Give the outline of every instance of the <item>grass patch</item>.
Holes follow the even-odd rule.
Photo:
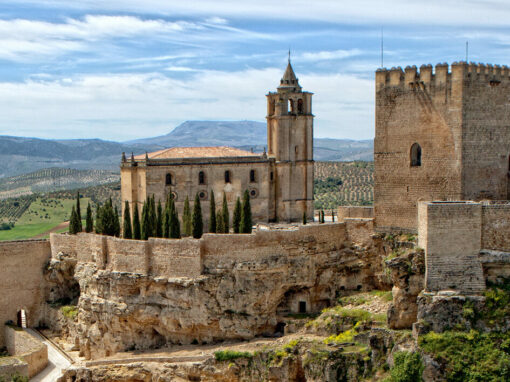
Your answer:
[[[374,291],[369,292],[371,295],[376,296],[382,299],[383,301],[390,302],[393,300],[392,292],[390,291],[372,290]]]
[[[64,305],[66,306],[62,306],[60,309],[62,313],[66,318],[70,318],[74,320],[78,314],[78,307],[73,305]]]
[[[510,333],[482,333],[473,330],[469,332],[458,332],[448,331],[440,334],[431,332],[419,337],[419,345],[422,350],[431,355],[445,365],[446,381],[464,382],[487,381],[510,381]]]
[[[221,350],[223,351],[218,351],[214,352],[214,354],[216,361],[229,361],[234,360],[240,358],[246,358],[251,359],[253,356],[253,354],[249,352],[244,352],[229,350]]]

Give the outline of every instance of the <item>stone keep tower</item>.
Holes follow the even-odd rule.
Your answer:
[[[304,212],[309,219],[313,218],[313,132],[312,93],[302,91],[292,67],[289,59],[288,65],[276,92],[270,92],[267,96],[267,123],[268,157],[275,159],[275,189],[276,215],[279,221],[301,221]]]
[[[405,68],[379,69],[376,73],[376,131],[374,145],[375,169],[374,202],[376,223],[379,229],[403,229],[417,230],[417,202],[437,200],[510,200],[510,71],[508,67],[459,63],[452,63],[450,71],[447,64],[436,64],[434,72],[431,65],[422,65],[419,72],[415,66]]]

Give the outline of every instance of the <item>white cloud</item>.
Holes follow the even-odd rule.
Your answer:
[[[306,52],[300,55],[298,55],[298,59],[305,62],[310,61],[315,62],[313,61],[332,60],[339,60],[349,58],[360,55],[364,52],[358,49],[352,49],[350,50],[340,50],[328,51],[310,52]]]
[[[58,8],[102,11],[135,12],[151,14],[156,10],[161,14],[172,15],[201,15],[207,17],[211,15],[222,18],[238,17],[236,18],[305,20],[326,21],[336,23],[363,24],[386,24],[396,23],[408,25],[446,25],[507,26],[510,15],[510,3],[506,0],[477,1],[473,0],[432,0],[426,1],[393,0],[389,2],[378,0],[360,0],[353,2],[325,0],[288,0],[284,1],[264,0],[251,1],[227,0],[219,0],[215,1],[205,0],[184,1],[180,0],[110,0],[106,1],[88,0],[73,1],[63,0],[11,0],[10,2],[49,6]]]
[[[246,119],[264,121],[266,106],[265,94],[276,89],[283,70],[271,68],[263,70],[250,70],[235,72],[207,71],[198,72],[186,79],[177,79],[159,74],[130,74],[75,77],[67,80],[45,80],[44,76],[21,83],[0,83],[0,134],[32,136],[57,138],[98,137],[116,140],[125,140],[168,133],[175,126],[185,120],[237,120]],[[316,117],[316,136],[367,138],[373,137],[373,85],[371,81],[339,74],[328,75],[309,74],[301,76],[300,80],[305,90],[314,92],[314,113]]]

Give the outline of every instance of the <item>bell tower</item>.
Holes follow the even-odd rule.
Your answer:
[[[267,122],[268,156],[275,159],[275,167],[276,171],[275,184],[276,220],[281,221],[301,221],[305,212],[308,219],[313,219],[313,133],[312,92],[303,92],[291,64],[289,55],[288,64],[276,92],[270,92],[267,96]]]

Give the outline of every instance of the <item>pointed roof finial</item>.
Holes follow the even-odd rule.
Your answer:
[[[298,79],[295,74],[292,67],[290,60],[290,48],[288,54],[288,64],[284,74],[280,82],[280,86],[278,86],[278,91],[296,91],[300,92],[302,88],[299,84]]]
[[[288,62],[290,65],[291,58],[290,60],[291,52],[291,51],[289,47],[288,54]]]

